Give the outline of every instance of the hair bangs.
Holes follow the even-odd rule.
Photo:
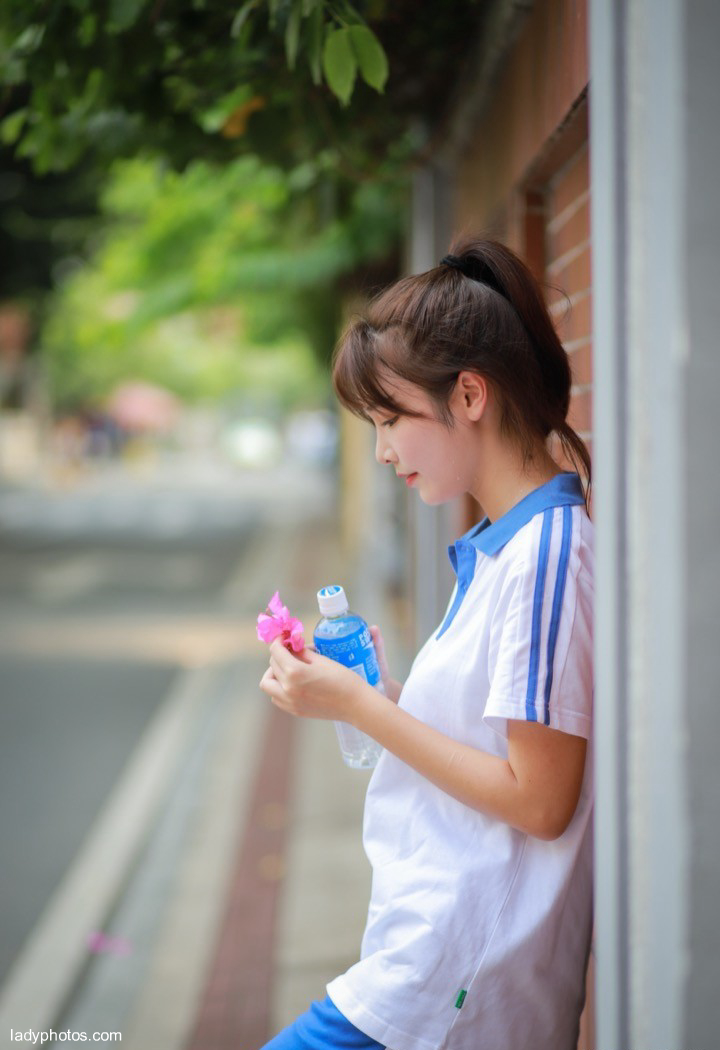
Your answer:
[[[395,370],[391,362],[380,351],[378,333],[365,319],[354,322],[346,329],[338,343],[333,360],[332,381],[338,399],[352,413],[368,421],[370,411],[383,410],[395,414],[413,414],[398,401],[393,396],[381,380],[381,371],[392,374]]]

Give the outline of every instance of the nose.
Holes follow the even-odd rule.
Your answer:
[[[376,432],[375,457],[377,462],[383,465],[395,462],[394,455],[391,449],[387,447],[387,441],[385,433],[379,429]]]

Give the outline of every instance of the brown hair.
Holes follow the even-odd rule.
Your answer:
[[[448,402],[460,371],[467,370],[483,375],[490,382],[499,400],[501,430],[520,444],[526,464],[536,447],[555,431],[568,458],[587,483],[586,506],[589,502],[591,461],[587,446],[566,420],[570,400],[571,372],[568,358],[552,322],[536,279],[519,257],[503,244],[492,240],[464,239],[454,242],[447,260],[429,271],[397,281],[370,302],[365,317],[352,320],[335,347],[332,379],[338,398],[351,412],[368,419],[368,410],[383,409],[395,415],[418,415],[396,401],[382,383],[381,368],[424,389],[434,402],[438,418],[448,426],[454,425]]]

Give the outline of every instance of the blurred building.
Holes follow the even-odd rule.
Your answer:
[[[591,969],[582,1050],[651,1050],[716,1045],[720,1021],[720,913],[714,899],[720,871],[720,841],[713,811],[720,798],[718,767],[720,652],[720,557],[715,550],[720,519],[720,484],[713,458],[720,445],[720,356],[715,348],[720,319],[720,121],[720,75],[715,51],[720,35],[720,7],[700,0],[496,0],[488,3],[467,78],[457,84],[450,120],[437,133],[433,162],[416,174],[407,272],[428,270],[445,254],[451,233],[468,229],[499,237],[521,254],[541,280],[564,290],[547,295],[574,369],[570,422],[589,443],[594,460],[593,509],[597,538],[596,662],[597,864],[596,977]],[[392,580],[403,574],[410,580],[413,642],[421,643],[442,616],[454,581],[444,548],[483,513],[469,504],[431,509],[386,487],[387,470],[361,467],[360,443],[370,441],[347,423],[346,471],[368,470],[359,504],[348,509],[346,531],[356,552]]]

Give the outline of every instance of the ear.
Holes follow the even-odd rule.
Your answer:
[[[454,393],[456,400],[456,407],[461,417],[471,422],[479,421],[485,411],[489,398],[489,384],[485,377],[477,373],[468,371],[461,371],[457,378]]]

